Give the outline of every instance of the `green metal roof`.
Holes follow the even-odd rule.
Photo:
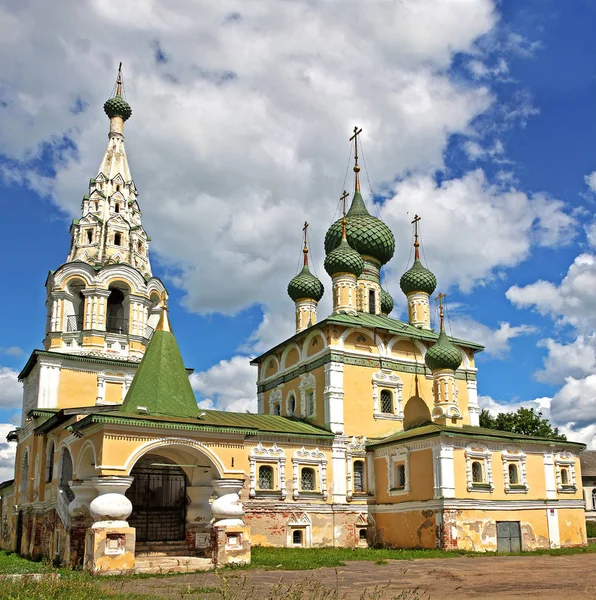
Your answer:
[[[462,437],[489,440],[516,441],[521,443],[540,444],[552,444],[562,446],[574,446],[580,449],[585,448],[585,444],[576,442],[556,440],[548,438],[519,434],[498,430],[466,425],[459,427],[446,426],[433,423],[428,423],[417,427],[394,434],[368,444],[367,447],[371,449],[393,443],[397,443],[413,439],[427,437],[442,435],[448,437]]]
[[[69,429],[77,431],[96,423],[126,425],[137,427],[151,427],[182,430],[204,431],[253,435],[261,433],[283,434],[293,436],[317,436],[325,438],[334,438],[332,433],[309,423],[295,419],[271,415],[262,415],[211,410],[198,411],[197,418],[183,418],[167,416],[147,415],[118,412],[105,412],[97,414],[91,414],[79,421],[70,425]]]
[[[12,480],[3,481],[5,482],[0,483],[0,491],[1,491],[13,485],[14,483],[14,479],[10,479]]]
[[[150,415],[164,415],[180,417],[195,417],[199,411],[194,393],[175,338],[169,327],[160,330],[158,324],[158,329],[154,333],[149,343],[126,396],[120,408],[121,413],[136,413],[138,406],[146,407]],[[162,319],[168,317],[164,311]]]
[[[331,315],[322,322],[338,323],[350,326],[368,328],[372,329],[376,328],[385,330],[391,333],[407,337],[410,337],[426,341],[434,342],[438,340],[439,333],[434,331],[421,329],[384,315],[375,315],[364,312],[360,312],[356,315],[338,314]],[[448,336],[449,340],[456,344],[469,348],[480,351],[484,349],[482,345],[472,342]]]

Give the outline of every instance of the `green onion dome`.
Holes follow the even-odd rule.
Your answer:
[[[436,288],[437,282],[435,275],[430,271],[424,267],[418,258],[416,258],[412,267],[412,268],[402,275],[400,282],[400,286],[405,295],[414,292],[424,292],[430,295],[432,295]]]
[[[343,239],[340,238],[340,243],[336,248],[327,253],[324,263],[324,267],[328,274],[333,277],[336,273],[350,273],[358,277],[361,275],[364,268],[364,262],[359,253],[352,248],[345,238]]]
[[[347,221],[347,239],[351,247],[362,255],[370,256],[379,261],[382,265],[387,263],[392,258],[395,248],[395,239],[389,227],[379,219],[369,214],[359,191],[356,191],[350,208],[346,215]],[[340,218],[330,226],[325,238],[325,250],[327,254],[339,246],[342,236],[342,222]]]
[[[117,95],[107,100],[104,104],[104,111],[109,118],[120,117],[125,121],[131,116],[132,112],[131,107],[126,100],[119,95]]]
[[[383,288],[381,288],[380,298],[381,304],[381,313],[387,315],[391,313],[394,307],[394,301],[391,295]]]
[[[324,287],[320,280],[311,273],[307,265],[304,265],[302,271],[291,280],[287,288],[288,294],[293,301],[296,301],[301,298],[312,299],[318,302],[322,298],[324,291]]]
[[[461,365],[462,359],[460,352],[456,346],[450,341],[444,331],[445,330],[441,330],[437,342],[427,350],[425,357],[425,365],[432,371],[443,369],[447,369],[455,371]]]

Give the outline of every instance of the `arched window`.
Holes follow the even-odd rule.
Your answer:
[[[303,533],[302,529],[295,529],[292,534],[292,544],[302,546],[303,544]]]
[[[259,489],[266,490],[273,490],[273,481],[274,471],[272,466],[263,465],[259,467],[258,476],[258,485]]]
[[[118,213],[120,212],[120,206],[117,202],[115,205],[115,212]]]
[[[369,313],[371,314],[375,314],[376,310],[375,293],[375,291],[371,289],[370,291],[369,289]]]
[[[400,463],[397,467],[396,474],[396,486],[397,488],[401,488],[405,487],[406,481],[405,465]]]
[[[383,389],[385,390],[381,390],[381,412],[386,413],[393,414],[394,410],[393,409],[393,393],[389,390]]]
[[[509,485],[516,485],[519,483],[518,468],[516,464],[510,463],[508,466]]]
[[[314,468],[306,467],[301,470],[301,490],[306,491],[314,491],[316,488],[316,480]]]
[[[315,400],[314,393],[311,389],[307,394],[307,402],[308,416],[313,416],[315,412]]]
[[[60,490],[66,497],[66,498],[69,503],[73,500],[75,496],[70,487],[69,483],[72,479],[73,475],[73,468],[72,459],[69,451],[65,447],[62,451],[61,459]]]
[[[119,246],[121,246],[122,240],[122,234],[118,232],[117,231],[114,235],[114,245]]]
[[[289,416],[293,416],[295,414],[296,410],[296,399],[294,394],[292,393],[289,398],[287,407],[288,413]]]
[[[47,484],[53,480],[54,457],[55,451],[54,443],[50,442],[46,461],[46,478],[45,480]]]
[[[127,297],[130,292],[126,284],[120,282],[109,287],[110,294],[107,300],[107,318],[106,329],[109,333],[128,334],[128,320],[125,306]]]
[[[363,528],[359,530],[359,539],[362,541],[366,541],[367,537],[367,530]]]
[[[276,402],[278,403],[274,403],[272,407],[272,414],[277,416],[281,415],[281,410],[280,403]]]
[[[472,482],[475,483],[482,483],[483,481],[483,472],[481,463],[475,460],[472,464]]]
[[[567,468],[562,468],[561,471],[561,481],[562,485],[569,485],[569,477]]]
[[[591,495],[592,503],[592,510],[596,510],[596,488],[593,488],[592,491]]]
[[[26,448],[22,461],[21,468],[21,473],[20,490],[22,493],[26,493],[28,489],[29,479],[29,453]]]
[[[89,244],[93,243],[93,229],[87,229],[86,231],[87,239],[87,243]]]
[[[364,486],[364,462],[360,460],[354,462],[353,467],[353,489],[355,493],[362,493],[365,491]]]

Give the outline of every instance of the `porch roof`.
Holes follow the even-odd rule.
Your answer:
[[[367,449],[372,449],[393,443],[397,443],[409,440],[436,436],[473,438],[488,441],[505,441],[529,444],[543,444],[562,446],[573,446],[578,452],[585,448],[585,444],[581,443],[527,435],[468,425],[457,427],[441,425],[434,423],[427,423],[420,426],[373,441],[367,445]]]
[[[69,430],[79,431],[93,424],[111,424],[138,427],[154,427],[158,428],[229,433],[247,435],[256,435],[264,433],[279,434],[294,436],[314,436],[333,439],[333,433],[309,423],[296,419],[272,415],[262,415],[212,410],[205,410],[200,412],[201,417],[189,418],[117,412],[106,412],[89,414],[79,421],[70,425]]]

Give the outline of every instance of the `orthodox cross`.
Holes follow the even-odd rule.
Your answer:
[[[304,223],[303,229],[304,235],[304,246],[303,250],[304,256],[304,266],[308,265],[308,256],[307,235],[307,230],[309,226],[309,224],[306,220]]]
[[[345,189],[340,199],[343,203],[343,213],[342,213],[345,218],[346,215],[346,200],[349,195],[347,191]]]
[[[415,215],[415,216],[412,222],[411,222],[414,226],[414,231],[415,239],[414,243],[415,253],[415,259],[419,259],[419,243],[418,239],[419,235],[418,230],[418,223],[421,219],[422,218],[417,215]]]
[[[121,95],[122,89],[122,62],[120,62],[119,65],[117,79],[117,86],[116,95]]]
[[[446,294],[443,293],[439,293],[436,299],[439,303],[440,328],[442,332],[444,328],[444,309],[443,300],[446,298]]]
[[[343,203],[343,208],[342,229],[342,238],[346,238],[346,227],[347,223],[346,214],[346,199],[349,195],[347,191],[345,190],[344,189],[341,199]]]
[[[355,165],[353,169],[355,173],[355,190],[360,191],[359,173],[360,169],[358,162],[358,135],[362,132],[362,128],[359,129],[356,125],[353,130],[354,132],[353,136],[352,136],[349,141],[354,140],[355,151],[354,156],[355,161]]]

